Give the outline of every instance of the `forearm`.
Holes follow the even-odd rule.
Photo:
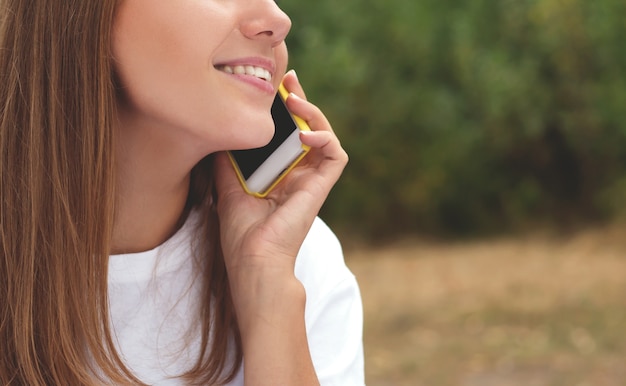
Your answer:
[[[257,275],[246,275],[250,277],[239,278],[243,284],[233,288],[233,295],[236,306],[244,353],[244,377],[246,386],[277,385],[319,385],[312,362],[307,340],[304,313],[306,298],[303,286],[294,276],[280,275],[265,276]]]

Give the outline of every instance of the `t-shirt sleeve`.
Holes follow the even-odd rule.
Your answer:
[[[307,300],[305,315],[308,340],[313,362],[321,385],[326,386],[339,385],[343,386],[364,385],[363,332],[363,313],[361,297],[356,278],[345,264],[341,246],[335,235],[321,220],[317,219],[303,244],[296,262],[296,275],[306,288]]]

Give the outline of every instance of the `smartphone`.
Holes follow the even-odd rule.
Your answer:
[[[307,123],[299,117],[290,113],[285,104],[288,93],[281,82],[272,106],[271,113],[275,127],[274,136],[268,144],[260,148],[241,150],[234,150],[227,152],[244,190],[249,194],[259,197],[265,197],[282,179],[309,151],[310,147],[301,143],[299,136],[300,131],[310,129]]]

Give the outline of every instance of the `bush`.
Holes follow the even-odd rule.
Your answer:
[[[370,238],[420,231],[439,234],[474,234],[519,228],[539,221],[562,225],[594,219],[612,219],[624,212],[619,198],[626,194],[626,55],[621,39],[626,34],[626,3],[620,0],[478,0],[463,2],[447,0],[357,0],[304,2],[284,0],[280,4],[295,22],[288,40],[291,61],[307,91],[308,97],[325,111],[351,157],[349,166],[324,209],[324,217],[336,227]]]

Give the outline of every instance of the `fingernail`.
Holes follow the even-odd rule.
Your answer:
[[[297,73],[296,73],[295,69],[291,69],[289,72],[293,74],[296,79],[298,79]]]

